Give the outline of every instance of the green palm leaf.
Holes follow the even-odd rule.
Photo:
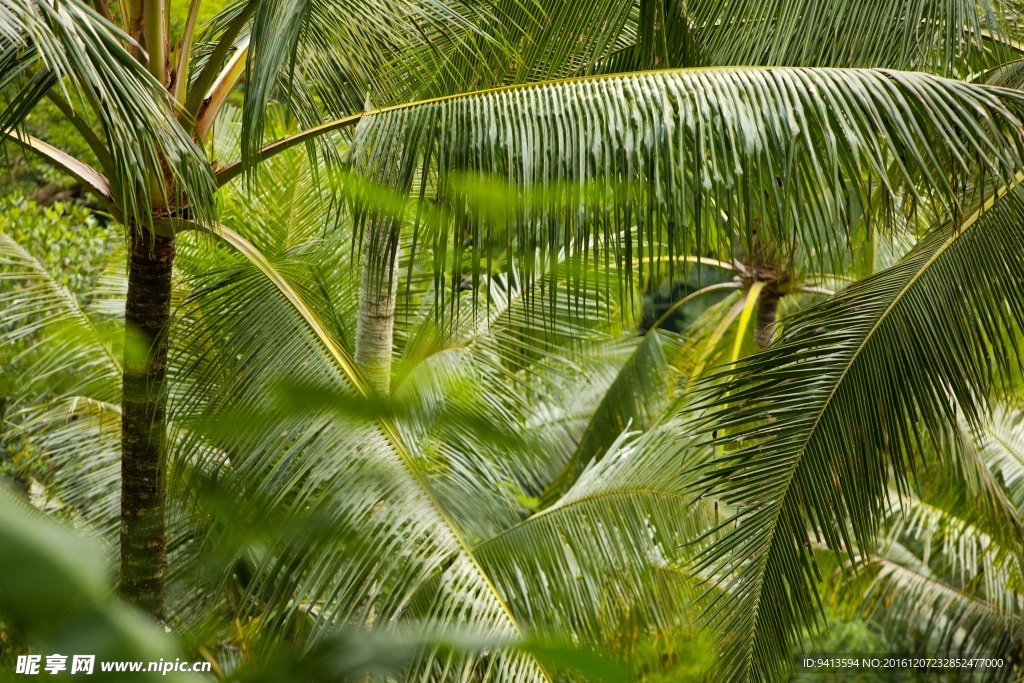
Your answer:
[[[466,44],[463,34],[475,32],[470,18],[480,10],[466,10],[459,1],[449,4],[441,0],[404,0],[398,3],[324,2],[317,0],[266,0],[256,3],[250,28],[251,46],[247,56],[247,89],[242,118],[242,158],[246,163],[255,160],[263,138],[265,107],[283,82],[289,91],[297,78],[313,86],[308,95],[321,91],[328,105],[342,103],[342,111],[331,112],[338,116],[351,114],[352,97],[338,97],[339,93],[355,88],[363,90],[357,96],[369,97],[372,80],[357,77],[362,73],[372,73],[383,68],[388,56],[406,53],[410,45],[424,44],[428,40]],[[289,98],[311,124],[318,119],[314,100],[299,88],[293,91],[299,97]],[[317,77],[325,72],[328,63],[335,72],[358,78],[333,91],[328,85],[337,78],[322,84]],[[428,71],[406,70],[406,76],[416,81],[416,74]],[[295,68],[308,61],[312,68],[307,72]],[[247,0],[238,7],[252,7]]]
[[[891,192],[924,198],[940,213],[957,200],[950,177],[984,168],[990,175],[1004,178],[1020,157],[1015,94],[913,73],[860,70],[769,69],[723,69],[661,72],[574,80],[511,88],[383,110],[364,116],[350,150],[354,167],[377,181],[407,190],[415,168],[436,173],[437,201],[452,208],[456,228],[431,234],[431,247],[441,263],[461,263],[465,255],[489,264],[494,250],[511,247],[515,265],[527,279],[545,275],[534,270],[535,250],[564,250],[578,260],[613,261],[628,276],[636,259],[640,276],[695,251],[731,259],[736,240],[750,245],[756,225],[760,240],[770,239],[788,254],[796,243],[807,244],[821,260],[843,248],[852,205],[839,192],[858,196],[863,208],[879,182]],[[499,222],[469,210],[456,180],[468,172],[489,174],[512,183],[529,200]],[[877,218],[880,230],[896,220],[888,211]]]
[[[1006,62],[994,68],[985,74],[984,82],[996,86],[1010,88],[1019,90],[1024,84],[1024,59],[1019,59]]]
[[[627,361],[636,344],[610,342],[621,327],[614,302],[607,300],[596,276],[585,291],[562,286],[553,319],[533,312],[530,298],[544,295],[538,282],[531,293],[501,274],[492,278],[485,303],[479,301],[476,315],[466,314],[439,331],[431,305],[420,310],[395,377],[395,400],[415,410],[402,421],[408,440],[433,466],[431,475],[445,507],[473,541],[480,541],[519,521],[569,458],[595,406],[600,404],[623,361]]]
[[[495,3],[491,14],[478,17],[474,22],[494,42],[475,41],[473,50],[449,41],[430,41],[415,52],[415,60],[430,67],[413,81],[414,87],[401,77],[408,72],[408,56],[390,65],[389,76],[381,78],[384,97],[378,101],[392,104],[426,97],[450,95],[493,87],[598,73],[621,73],[653,69],[738,65],[914,69],[954,76],[993,66],[1010,54],[1001,42],[1001,4],[992,1],[930,0],[909,4],[904,0],[766,0],[664,0],[577,2],[501,0]]]
[[[193,293],[185,314],[194,321],[180,348],[178,381],[185,389],[174,405],[177,422],[200,428],[177,441],[179,475],[199,474],[189,484],[193,489],[213,475],[230,491],[240,515],[254,528],[271,527],[271,517],[308,518],[339,532],[307,538],[286,534],[263,539],[272,552],[253,558],[246,605],[262,610],[261,621],[271,628],[311,621],[314,637],[320,637],[340,624],[390,623],[421,591],[428,605],[422,618],[444,624],[457,622],[492,637],[514,637],[521,629],[444,507],[419,461],[406,445],[404,437],[384,417],[379,421],[305,411],[297,415],[273,410],[267,399],[275,382],[283,380],[327,387],[347,395],[354,391],[335,359],[345,352],[330,348],[337,340],[311,331],[305,315],[295,311],[304,304],[300,294],[287,299],[257,270],[239,265],[217,274]],[[542,668],[521,652],[500,653],[486,680],[547,680]],[[247,426],[201,440],[203,415],[226,415],[228,423]],[[470,676],[473,661],[452,663],[459,676]],[[224,338],[231,339],[232,355],[213,353]],[[304,292],[302,272],[291,270],[299,279],[291,291]],[[361,547],[379,549],[373,553],[350,554]],[[433,667],[428,657],[422,666]]]
[[[1020,514],[1024,514],[1024,430],[1019,413],[1002,409],[994,412],[992,420],[983,425],[980,439],[981,443],[980,456],[992,471],[998,475],[1010,498]]]
[[[1016,544],[1007,545],[975,523],[976,517],[971,510],[950,510],[940,505],[933,504],[922,498],[909,496],[902,500],[891,501],[893,512],[886,526],[886,533],[890,539],[901,538],[907,546],[913,543],[926,564],[930,562],[935,572],[954,581],[987,600],[1006,614],[1011,615],[1021,610],[1024,591],[1024,565]]]
[[[892,268],[857,283],[822,304],[792,318],[781,340],[747,362],[726,396],[712,403],[711,415],[724,445],[736,449],[722,456],[707,477],[709,493],[736,507],[733,530],[707,552],[705,565],[729,591],[713,600],[710,615],[725,635],[722,678],[741,680],[773,678],[786,669],[797,628],[814,625],[817,613],[816,570],[807,537],[812,531],[837,552],[869,546],[885,510],[886,488],[890,475],[903,490],[922,444],[946,435],[960,413],[977,426],[989,394],[1006,384],[999,378],[1014,350],[1008,333],[1024,321],[1019,285],[1024,268],[1018,248],[1024,199],[1017,187],[985,210],[938,228]]]
[[[541,505],[546,507],[560,498],[576,481],[582,472],[593,462],[600,461],[614,442],[627,430],[641,432],[653,426],[670,400],[671,375],[659,335],[654,331],[646,335],[624,364],[591,417],[586,429],[569,461],[541,497]]]
[[[1004,667],[986,671],[986,681],[1014,680],[1019,671],[1017,662],[1021,659],[1020,644],[1024,627],[1019,605],[1014,613],[1006,613],[996,605],[935,576],[925,567],[910,567],[881,556],[868,562],[866,576],[872,583],[862,586],[867,608],[878,615],[879,619],[895,632],[900,629],[919,628],[923,625],[948,624],[943,633],[928,634],[942,638],[962,638],[977,649],[959,650],[946,644],[948,650],[970,656],[977,652],[1003,658]]]
[[[918,471],[914,477],[919,489],[918,497],[949,514],[962,516],[981,532],[993,538],[1004,548],[1019,548],[1020,557],[1024,561],[1024,524],[1017,506],[1012,496],[1013,489],[1002,476],[1000,447],[992,435],[999,428],[1000,418],[1005,419],[1006,409],[997,405],[992,414],[984,416],[984,421],[973,430],[962,423],[953,429],[944,443],[926,445],[939,447],[924,449],[922,455],[934,464],[926,471]]]
[[[613,640],[628,653],[629,639],[659,631],[692,626],[695,582],[681,569],[696,550],[691,541],[709,524],[708,510],[685,493],[691,478],[679,475],[681,467],[693,473],[707,455],[677,435],[688,428],[683,421],[673,420],[637,438],[625,433],[610,446],[602,459],[592,463],[558,502],[476,546],[482,563],[508,598],[510,607],[535,628],[564,637],[565,633],[608,648]],[[635,630],[632,637],[623,631]]]
[[[788,2],[759,2],[755,0],[697,0],[685,3],[685,12],[700,38],[700,53],[706,64],[761,64],[857,67],[870,66],[920,70],[955,75],[966,65],[982,63],[993,56],[986,55],[981,36],[983,29],[995,29],[999,34],[1001,7],[997,2],[969,2],[937,0],[909,3],[899,0],[865,0],[859,3],[840,0],[799,0]]]
[[[994,680],[1011,680],[1022,664],[1021,631],[1024,626],[1024,581],[1018,540],[1006,545],[974,524],[975,512],[969,507],[957,509],[939,508],[916,496],[899,497],[892,495],[893,512],[885,524],[885,538],[868,558],[866,571],[852,581],[837,585],[842,599],[856,605],[894,635],[917,632],[938,652],[964,656],[991,654],[1005,658],[1002,670],[986,672]]]

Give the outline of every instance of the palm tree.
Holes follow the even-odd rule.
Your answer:
[[[394,393],[397,376],[389,372],[398,295],[395,262],[415,263],[429,247],[438,317],[455,317],[464,283],[488,292],[497,274],[507,287],[542,288],[528,302],[549,321],[597,283],[629,300],[632,278],[648,279],[691,258],[729,263],[742,246],[751,293],[732,317],[750,315],[757,299],[763,342],[780,277],[798,252],[806,263],[827,264],[858,234],[893,234],[907,217],[946,225],[896,268],[847,290],[823,308],[836,318],[799,317],[780,343],[748,365],[722,402],[759,398],[720,416],[722,439],[751,432],[780,441],[834,422],[804,420],[808,399],[799,391],[776,402],[774,394],[802,380],[830,412],[837,407],[824,384],[862,378],[833,367],[839,357],[862,363],[872,354],[827,352],[835,333],[851,345],[887,328],[867,318],[893,320],[883,301],[916,306],[907,315],[920,317],[923,298],[898,295],[901,285],[959,287],[971,271],[953,246],[977,224],[1003,226],[973,245],[1011,237],[1008,227],[1021,151],[1020,96],[1014,92],[936,76],[963,76],[999,66],[1014,45],[1004,37],[997,4],[875,2],[603,3],[594,9],[554,3],[541,14],[517,3],[499,3],[465,21],[435,8],[407,11],[421,17],[409,40],[394,40],[386,25],[366,36],[344,33],[346,50],[327,59],[313,53],[327,44],[302,30],[305,17],[326,24],[330,7],[250,3],[227,12],[210,30],[221,39],[208,54],[227,65],[220,81],[201,70],[184,102],[198,129],[217,112],[201,112],[208,84],[233,82],[242,60],[232,49],[252,21],[240,160],[217,168],[214,182],[223,184],[272,154],[328,132],[357,126],[345,153],[351,170],[418,200],[412,217],[363,197],[352,203],[352,218],[364,240],[362,315],[354,353],[338,343],[301,293],[237,232],[211,223],[209,163],[192,172],[195,146],[164,150],[181,136],[156,136],[154,157],[125,163],[127,151],[109,151],[111,169],[149,174],[106,193],[127,223],[138,222],[137,198],[169,197],[151,223],[156,229],[211,229],[248,255],[302,319],[305,329],[336,363],[335,371],[358,396]],[[725,574],[725,630],[733,635],[724,674],[737,679],[775,675],[789,657],[798,627],[815,620],[812,559],[804,547],[808,518],[821,525],[830,548],[843,546],[847,515],[863,547],[877,523],[883,476],[865,465],[845,498],[813,494],[828,454],[806,460],[801,450],[778,469],[760,441],[718,464],[712,489],[746,521],[709,551],[707,571]],[[930,432],[953,411],[936,398],[951,390],[967,406],[989,388],[982,364],[972,362],[970,377],[957,377],[947,359],[972,360],[966,351],[1011,344],[994,332],[1007,315],[993,304],[1011,285],[999,281],[971,301],[983,324],[964,327],[957,307],[947,306],[936,342],[960,341],[955,355],[915,356],[922,377],[943,376],[916,386]],[[87,101],[106,84],[88,58],[54,37],[52,26],[101,25],[93,40],[119,35],[84,9],[55,10],[49,25],[16,4],[7,23],[12,45],[31,35],[33,51],[10,50],[7,74],[24,75],[11,122],[46,88],[43,72],[21,69],[28,57],[62,67],[66,49],[79,61],[57,73],[80,79]],[[308,129],[259,150],[263,107],[285,63],[303,66],[288,92]],[[522,202],[511,218],[475,209],[463,178],[468,171],[497,175]],[[868,452],[877,454],[895,428],[901,448],[913,445],[899,392],[883,391],[886,427],[869,433]],[[414,447],[385,414],[370,432],[403,463],[415,463]],[[493,578],[470,553],[450,571],[493,585]],[[810,353],[801,335],[815,335],[822,367],[806,373],[794,367]],[[957,280],[915,277],[948,257]],[[576,463],[559,480],[558,491],[572,491],[587,469]],[[95,174],[65,159],[63,167],[105,193]],[[846,448],[860,443],[857,425],[840,416]],[[1014,273],[1008,253],[987,262],[992,274]],[[101,106],[103,130],[129,131],[122,121]],[[352,83],[372,83],[372,101],[357,105]],[[852,414],[877,426],[879,417],[860,402]],[[314,127],[314,100],[336,119]],[[176,181],[162,194],[144,180],[167,176]],[[494,619],[512,618],[492,589]],[[889,377],[876,355],[873,388]],[[146,360],[161,378],[159,350]],[[140,435],[161,446],[148,421]],[[778,619],[759,620],[765,600]],[[763,418],[791,419],[791,432]],[[843,324],[854,315],[867,321],[852,330]],[[158,415],[159,399],[147,400],[148,415]],[[152,70],[137,81],[161,84]],[[445,542],[466,549],[458,532]],[[42,144],[18,138],[34,150],[50,151]],[[582,455],[582,463],[599,458],[600,449]],[[864,288],[873,293],[866,303],[855,296]],[[562,252],[568,275],[551,255]],[[597,265],[614,276],[591,275]],[[209,103],[223,101],[227,85]],[[786,495],[795,481],[798,499]]]
[[[710,545],[702,569],[728,590],[711,594],[708,610],[724,641],[721,676],[730,680],[771,678],[786,672],[800,633],[820,616],[809,528],[837,552],[869,546],[881,519],[889,475],[905,488],[907,473],[923,438],[938,438],[960,409],[975,421],[988,394],[1000,388],[1015,352],[1019,307],[1015,204],[1020,134],[1013,92],[999,91],[1005,115],[993,113],[983,126],[944,118],[976,107],[949,97],[967,84],[925,76],[921,70],[976,77],[1008,72],[981,44],[999,35],[995,6],[915,7],[925,15],[908,15],[905,3],[841,3],[644,5],[639,15],[620,14],[621,33],[596,47],[560,48],[534,40],[519,75],[601,74],[529,86],[510,86],[365,114],[353,142],[356,167],[393,187],[410,188],[413,167],[432,180],[433,199],[455,212],[454,231],[429,243],[448,271],[476,276],[500,259],[530,265],[537,247],[575,252],[580,261],[610,259],[649,278],[660,263],[692,257],[730,261],[741,244],[758,294],[762,331],[770,326],[779,277],[802,250],[804,263],[829,263],[858,233],[892,235],[909,223],[928,235],[901,263],[848,288],[822,306],[792,320],[782,339],[711,395],[711,425],[729,451],[710,469],[705,486],[731,512],[720,542]],[[455,179],[469,170],[493,174],[523,188],[540,187],[539,207],[528,201],[510,227],[469,211]],[[616,75],[614,71],[654,65],[743,66]],[[919,73],[821,67],[825,65],[918,68]],[[573,35],[587,36],[587,23],[573,14]],[[805,68],[752,69],[749,64],[798,64]],[[1002,128],[1002,140],[967,140]]]
[[[627,655],[635,647],[670,648],[672,637],[691,634],[692,585],[682,580],[684,541],[701,533],[704,511],[683,495],[688,480],[674,475],[685,444],[675,438],[671,413],[659,429],[633,421],[626,434],[612,424],[625,378],[645,375],[653,385],[668,386],[678,345],[653,333],[645,341],[623,334],[618,302],[593,283],[574,301],[563,287],[558,310],[577,310],[550,323],[531,314],[523,284],[496,278],[486,296],[463,292],[463,306],[479,300],[478,316],[464,315],[455,326],[437,328],[429,256],[412,264],[415,274],[395,322],[400,355],[389,402],[362,398],[347,384],[341,358],[352,351],[359,312],[359,267],[351,262],[351,220],[337,221],[325,177],[304,173],[304,156],[274,158],[248,195],[236,188],[222,196],[223,230],[238,229],[261,256],[251,258],[186,234],[179,241],[178,267],[191,278],[179,281],[178,330],[169,351],[171,473],[168,621],[180,634],[208,634],[199,642],[213,652],[225,642],[262,653],[291,638],[310,646],[341,625],[396,630],[425,622],[433,629],[467,628],[497,640],[492,654],[457,657],[435,645],[414,665],[441,680],[547,680],[554,670],[541,654],[507,648],[524,635],[546,634]],[[116,413],[117,359],[101,329],[118,321],[108,305],[84,311],[26,250],[1,235],[5,279],[24,285],[3,300],[6,316],[41,315],[27,360],[23,429],[39,455],[31,470],[66,513],[102,533],[117,528],[117,434],[104,427]],[[538,511],[539,500],[566,462],[601,454],[567,491]],[[382,420],[394,425],[387,441],[375,430]],[[282,181],[304,176],[305,181],[281,193]],[[75,368],[58,386],[52,377],[67,367]],[[242,637],[222,620],[246,624]],[[32,401],[46,390],[54,394],[49,401]],[[109,282],[115,296],[125,283]]]
[[[5,100],[0,126],[4,137],[79,181],[124,228],[129,248],[126,323],[136,341],[124,358],[122,371],[121,594],[158,616],[162,613],[165,562],[163,469],[166,449],[165,380],[176,222],[187,219],[207,228],[215,216],[216,171],[205,149],[211,128],[233,89],[244,77],[242,158],[250,168],[257,163],[263,132],[264,110],[280,78],[287,78],[297,51],[327,50],[337,62],[373,70],[385,49],[396,50],[406,38],[419,43],[422,25],[436,26],[443,37],[447,21],[461,29],[464,20],[439,3],[411,4],[296,3],[247,1],[230,4],[201,30],[197,25],[202,0],[191,0],[182,32],[171,34],[170,2],[73,2],[53,4],[31,0],[13,0],[0,6],[0,82]],[[19,130],[27,115],[44,99],[53,103],[91,149],[97,168]],[[317,119],[316,107],[301,80],[292,81],[290,91],[296,114],[305,121]],[[312,139],[326,131],[314,129],[302,137]]]

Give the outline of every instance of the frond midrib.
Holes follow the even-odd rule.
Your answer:
[[[315,313],[270,262],[256,253],[251,256],[241,243],[248,241],[225,226],[215,225],[210,230],[236,247],[247,260],[259,259],[258,268],[279,290],[313,332],[315,337],[360,395],[365,396],[372,395],[369,388],[354,367],[349,365],[350,360],[346,351],[336,345],[319,323]],[[382,416],[378,420],[378,428],[398,456],[400,461],[429,501],[461,551],[476,569],[479,576],[515,631],[522,635],[523,630],[501,593],[474,553],[474,549],[463,536],[421,471],[416,466],[397,426],[390,420]],[[538,658],[530,657],[538,671],[549,681],[555,680]],[[249,251],[254,251],[249,243]]]
[[[885,566],[893,570],[906,573],[944,592],[953,594],[972,604],[985,610],[1004,624],[1008,630],[1019,632],[1024,628],[1024,616],[1003,613],[996,605],[973,594],[951,585],[931,575],[924,574],[912,568],[886,558],[877,556],[867,560],[867,562]]]
[[[504,85],[480,90],[447,95],[370,110],[337,120],[338,123],[355,118],[360,119],[462,99],[487,96],[507,92],[525,91],[568,84],[622,80],[654,75],[701,73],[761,73],[780,72],[834,74],[868,73],[875,74],[905,74],[924,79],[971,85],[925,72],[883,68],[858,67],[852,68],[829,67],[769,66],[706,66],[696,67],[640,70],[620,73],[601,74],[553,79],[525,83]],[[974,84],[970,87],[996,88]],[[331,122],[320,127],[331,126]]]

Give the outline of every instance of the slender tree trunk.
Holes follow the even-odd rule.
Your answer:
[[[390,390],[394,319],[397,294],[399,249],[396,244],[386,244],[379,231],[367,226],[364,241],[355,352],[354,361],[370,387],[380,396],[387,396]],[[391,241],[397,240],[397,235],[391,235]]]
[[[756,332],[755,337],[757,344],[764,349],[770,341],[775,329],[780,294],[777,280],[765,281],[758,298],[758,305],[756,321]]]
[[[167,335],[170,312],[172,264],[175,251],[174,239],[151,235],[144,230],[131,238],[130,258],[125,318],[127,334],[122,391],[122,476],[120,550],[120,594],[157,618],[162,620],[166,561],[164,514],[164,464],[166,435],[164,382],[166,373],[168,341]]]
[[[748,264],[749,272],[754,280],[761,282],[763,286],[758,297],[758,307],[756,319],[755,340],[760,348],[765,348],[770,342],[776,326],[779,300],[781,296],[780,287],[787,279],[784,269],[778,263],[773,249],[766,249],[760,240],[756,226],[752,232],[750,259]]]

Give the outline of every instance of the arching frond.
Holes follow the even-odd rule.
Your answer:
[[[1017,59],[999,65],[985,74],[984,82],[995,86],[1016,89],[1021,89],[1024,85],[1024,59]]]
[[[609,447],[604,457],[587,468],[558,502],[477,546],[483,564],[508,598],[510,607],[526,622],[548,633],[565,634],[614,649],[626,657],[635,640],[692,626],[695,584],[682,568],[695,551],[692,542],[709,523],[708,510],[686,494],[688,476],[679,476],[707,458],[678,432],[686,429],[685,423],[675,421],[635,439],[625,433]]]
[[[1015,544],[1005,544],[975,523],[975,516],[971,510],[951,510],[916,496],[891,497],[892,513],[887,520],[885,528],[886,542],[897,541],[913,548],[924,564],[930,565],[935,572],[983,597],[1006,614],[1012,614],[1024,607],[1024,563]]]
[[[851,215],[850,195],[862,197],[861,208],[878,182],[890,190],[928,198],[941,216],[957,202],[952,176],[985,174],[1006,178],[1020,157],[1016,95],[919,74],[862,70],[723,69],[662,72],[566,81],[505,89],[385,110],[363,116],[351,149],[353,166],[375,180],[407,190],[415,168],[426,174],[436,169],[437,201],[453,207],[455,228],[425,237],[442,264],[468,257],[487,263],[496,249],[513,248],[509,257],[526,278],[544,276],[532,270],[535,249],[564,249],[577,260],[614,261],[625,274],[635,266],[641,276],[692,251],[731,259],[734,243],[751,243],[754,233],[786,255],[798,244],[823,261],[842,249]],[[489,174],[510,183],[527,200],[499,223],[470,210],[454,179],[467,172]],[[893,218],[877,217],[880,230]]]
[[[782,338],[741,368],[727,395],[712,402],[711,417],[723,445],[733,449],[718,460],[706,479],[712,494],[737,507],[733,521],[738,525],[709,550],[704,560],[730,591],[714,601],[714,621],[726,635],[722,675],[730,680],[764,679],[786,669],[796,628],[815,624],[817,614],[816,570],[807,539],[813,532],[837,552],[869,547],[885,510],[886,488],[890,475],[904,491],[922,442],[941,439],[960,414],[979,425],[987,397],[1001,386],[1000,372],[1014,355],[1010,333],[1024,321],[1019,285],[1024,269],[1017,247],[1024,201],[1018,187],[992,205],[936,229],[894,267],[852,285],[834,297],[791,319]]]
[[[545,507],[556,501],[571,488],[583,471],[594,462],[600,461],[624,431],[642,431],[652,427],[670,401],[671,374],[657,333],[648,333],[622,368],[595,411],[575,451],[558,476],[545,491],[540,503]]]
[[[176,404],[183,415],[219,414],[263,428],[228,431],[231,438],[213,438],[214,449],[198,448],[195,438],[182,440],[179,458],[186,468],[197,452],[201,460],[190,465],[194,471],[211,473],[237,497],[239,509],[257,529],[268,514],[322,518],[322,524],[345,532],[307,539],[290,536],[263,539],[271,552],[253,561],[247,602],[260,607],[263,623],[282,628],[307,614],[318,636],[340,624],[390,623],[428,581],[438,577],[445,589],[425,595],[430,606],[423,618],[448,623],[459,613],[464,626],[492,636],[514,636],[520,628],[437,498],[419,462],[408,452],[400,434],[375,423],[328,413],[268,414],[268,389],[283,378],[351,391],[320,337],[312,334],[304,321],[268,280],[241,267],[230,280],[221,275],[208,286],[195,290],[190,306],[195,308],[189,338],[181,347],[182,385],[190,388]],[[525,680],[546,680],[543,670],[524,654],[511,652],[500,656],[489,676]],[[388,548],[386,552],[351,554],[361,540],[367,547]],[[230,338],[233,355],[213,354],[224,338]],[[473,668],[470,662],[456,665],[464,677]],[[266,507],[267,495],[274,496],[274,506]],[[245,505],[245,500],[262,501],[258,506]],[[237,300],[240,286],[249,295]]]
[[[867,570],[874,580],[866,589],[868,604],[880,612],[879,618],[894,628],[939,624],[947,624],[947,629],[953,633],[966,633],[969,641],[989,652],[1004,657],[1004,668],[986,672],[990,680],[1013,680],[1015,673],[1013,662],[1020,658],[1021,622],[1019,614],[1014,616],[1005,615],[989,603],[941,581],[919,568],[912,568],[884,559],[875,559],[869,563]]]
[[[916,495],[898,496],[894,491],[890,498],[893,510],[884,525],[884,537],[867,560],[866,570],[852,580],[840,581],[838,573],[832,581],[842,600],[862,611],[896,638],[908,634],[928,644],[928,648],[954,656],[990,652],[1004,658],[1003,667],[985,673],[994,680],[1013,680],[1024,663],[1024,650],[1020,647],[1024,616],[1024,578],[1019,539],[985,531],[986,519],[970,506],[939,507]],[[928,492],[929,497],[937,496],[940,504],[947,502],[941,492]]]
[[[866,0],[862,2],[799,0],[795,2],[744,0],[698,0],[686,3],[685,13],[700,39],[700,53],[706,64],[730,65],[753,64],[859,67],[865,66],[923,70],[954,76],[967,73],[990,58],[993,46],[998,54],[1000,46],[984,45],[982,31],[988,29],[1001,36],[1002,6],[998,1],[973,2],[930,0],[909,4],[901,0]],[[1005,50],[994,59],[1005,58],[1009,51]]]
[[[403,53],[406,46],[424,44],[431,40],[466,45],[475,32],[471,18],[482,11],[460,2],[449,3],[442,0],[410,1],[382,3],[348,2],[324,2],[317,0],[274,0],[255,3],[238,2],[237,16],[251,10],[250,45],[246,59],[247,88],[242,113],[242,159],[248,162],[255,159],[263,139],[265,107],[282,83],[300,96],[289,98],[299,109],[307,124],[316,122],[319,117],[308,108],[341,103],[343,110],[333,112],[337,117],[353,113],[353,100],[361,105],[372,97],[372,79],[365,76],[383,68],[389,56]],[[334,77],[327,83],[317,84],[317,77],[329,71],[350,76],[350,81],[333,90],[329,86],[338,81]],[[419,70],[406,71],[408,78],[415,79]],[[325,97],[313,99],[318,90]],[[313,90],[306,90],[307,82]]]
[[[991,415],[984,415],[982,425],[972,430],[961,425],[950,429],[945,443],[927,443],[921,455],[931,464],[927,470],[917,471],[914,476],[918,489],[918,497],[935,507],[968,520],[972,526],[991,537],[1004,548],[1019,548],[1020,559],[1024,562],[1024,523],[1016,504],[1009,495],[998,472],[985,454],[992,423]]]
[[[959,77],[996,64],[1012,53],[1001,43],[1002,4],[996,1],[928,0],[910,5],[904,0],[863,0],[859,2],[802,0],[733,1],[609,0],[588,3],[502,0],[475,22],[495,44],[474,40],[472,49],[450,41],[434,41],[413,49],[416,63],[428,65],[426,81],[403,82],[402,75],[409,71],[408,55],[398,55],[382,79],[386,104],[471,91],[492,87],[599,73],[623,73],[656,69],[738,65],[912,69]]]
[[[1005,545],[972,524],[972,513],[937,508],[915,496],[894,497],[894,511],[887,521],[885,531],[886,537],[867,561],[867,570],[855,579],[837,587],[844,599],[857,606],[893,633],[911,633],[952,656],[971,653],[997,653],[1005,658],[1003,671],[988,672],[1003,675],[1008,681],[1024,663],[1024,653],[1020,646],[1024,617],[1024,578],[1018,544]]]
[[[421,309],[395,375],[395,398],[413,410],[402,423],[411,444],[437,466],[430,473],[445,506],[474,541],[482,540],[520,520],[570,456],[593,407],[600,403],[620,365],[628,359],[634,343],[613,341],[622,324],[614,301],[607,298],[599,276],[591,279],[589,287],[576,292],[561,286],[553,317],[532,312],[530,297],[546,296],[538,282],[530,293],[515,278],[498,275],[491,280],[486,303],[480,301],[475,316],[468,313],[439,329],[430,304]]]

